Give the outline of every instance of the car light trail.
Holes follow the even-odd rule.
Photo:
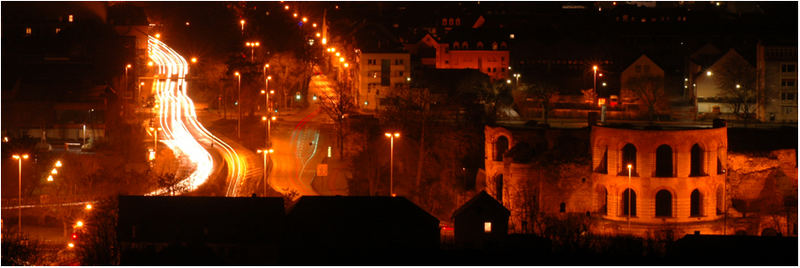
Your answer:
[[[219,150],[224,159],[228,164],[228,170],[226,196],[235,196],[239,194],[238,188],[242,181],[247,167],[246,161],[242,161],[234,149],[223,141],[210,133],[197,119],[194,103],[186,94],[187,87],[186,76],[188,72],[188,63],[183,57],[158,39],[150,36],[148,40],[148,55],[157,67],[157,74],[152,87],[157,100],[160,104],[158,114],[160,124],[164,134],[159,136],[162,140],[177,156],[183,167],[188,167],[193,171],[183,180],[179,182],[179,187],[192,191],[207,181],[214,167],[213,159],[210,154],[201,144],[202,143],[208,146],[213,144],[215,149]],[[149,194],[156,195],[165,193],[167,189],[159,189]]]

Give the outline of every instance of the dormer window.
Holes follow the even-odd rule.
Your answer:
[[[454,20],[453,18],[449,18],[448,23],[448,25],[452,26],[453,24],[454,26]]]
[[[498,46],[497,42],[493,42],[492,45],[492,50],[497,50],[498,48]]]
[[[469,47],[468,43],[465,41],[463,42],[462,43],[462,48],[464,49],[468,49]]]
[[[26,27],[25,32],[26,36],[31,36],[32,32],[32,28],[30,27]]]
[[[484,47],[483,43],[481,42],[477,42],[476,47],[478,49],[483,49]]]
[[[456,18],[455,20],[455,24],[456,26],[460,26],[461,22],[460,18]]]
[[[501,42],[500,47],[502,49],[507,49],[507,43],[505,42]]]
[[[458,42],[457,41],[453,43],[453,49],[459,49],[460,47]]]
[[[443,18],[442,21],[442,25],[445,26],[447,25],[447,18]]]

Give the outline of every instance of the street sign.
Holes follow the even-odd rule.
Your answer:
[[[318,164],[317,167],[317,176],[327,176],[328,174],[328,165],[326,164]]]

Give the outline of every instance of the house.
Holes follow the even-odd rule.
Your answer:
[[[643,54],[622,71],[621,82],[620,98],[623,104],[629,106],[640,106],[636,109],[629,109],[632,113],[632,110],[642,113],[646,113],[648,108],[646,103],[654,102],[661,105],[656,105],[656,114],[664,109],[663,105],[666,101],[666,93],[664,87],[664,81],[665,73],[663,69],[646,55]]]
[[[438,249],[440,236],[439,229],[439,220],[434,217],[404,197],[362,196],[303,196],[289,210],[287,216],[288,238],[288,259],[298,259],[300,263],[317,263],[321,264],[346,263],[402,263],[416,258]]]
[[[723,115],[727,116],[734,113],[755,113],[755,75],[754,67],[740,54],[735,49],[731,49],[727,52],[707,66],[703,63],[696,64],[691,67],[690,72],[696,104],[698,116],[705,114]],[[738,105],[731,93],[734,88],[721,88],[721,83],[730,83],[723,74],[727,74],[728,77],[736,77],[736,84],[743,90],[749,90],[753,92],[743,94],[744,98],[747,98],[746,105]],[[741,75],[734,75],[737,73],[741,73]],[[748,70],[753,69],[752,73]]]
[[[493,244],[504,239],[508,232],[508,221],[510,214],[509,210],[492,197],[485,191],[481,191],[480,193],[465,203],[453,213],[455,237],[455,242],[458,246],[473,248],[479,248]]]
[[[247,198],[148,196],[119,196],[118,201],[117,237],[120,249],[120,265],[166,265],[253,264],[276,264],[280,245],[283,240],[285,214],[282,198]]]
[[[798,76],[797,67],[797,47],[795,39],[794,43],[759,42],[756,49],[757,53],[757,60],[756,64],[757,76],[757,119],[763,122],[797,122],[798,90],[797,80]]]
[[[398,50],[364,50],[359,56],[358,62],[357,87],[357,103],[361,110],[370,111],[375,111],[381,109],[383,99],[390,95],[392,89],[406,86],[412,78],[411,73],[411,62],[409,53]]]
[[[507,35],[496,29],[476,29],[467,29],[453,30],[437,41],[436,64],[436,69],[476,69],[488,75],[494,80],[498,80],[505,79],[510,76],[508,69],[510,62],[510,54],[508,48],[508,44]]]

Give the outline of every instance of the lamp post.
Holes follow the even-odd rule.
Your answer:
[[[276,116],[266,117],[268,116],[262,116],[262,121],[265,121],[266,123],[267,128],[266,129],[266,139],[265,143],[267,147],[271,147],[271,141],[270,137],[271,129],[271,121],[275,121],[277,119]]]
[[[264,158],[263,165],[263,176],[264,180],[263,185],[264,197],[266,197],[267,191],[267,159],[268,155],[273,153],[275,151],[274,150],[270,148],[271,149],[263,149],[265,150],[258,149],[256,153],[263,154],[263,160]]]
[[[268,116],[270,112],[269,99],[269,97],[271,93],[269,90],[269,81],[271,80],[271,76],[267,75],[267,69],[269,68],[269,64],[265,64],[264,68],[263,69],[263,73],[265,77],[265,89],[263,92],[265,95],[265,116]]]
[[[151,127],[150,130],[154,132],[154,151],[157,152],[157,147],[158,141],[157,137],[158,131],[161,131],[161,129],[160,127],[156,128]]]
[[[631,177],[632,169],[632,164],[628,164],[627,166],[628,172],[628,198],[628,206],[627,219],[628,231],[631,232],[630,224],[631,210],[632,205],[631,202],[631,198],[632,192],[630,186]]]
[[[18,167],[19,165],[18,174],[18,231],[21,235],[22,231],[22,222],[21,211],[22,205],[21,184],[21,172],[22,172],[21,168],[22,160],[27,158],[28,160],[29,156],[28,154],[18,155],[16,154],[11,156],[15,159],[18,160]]]
[[[241,27],[241,31],[242,37],[243,35],[245,20],[243,19],[240,20]]]
[[[597,65],[593,65],[592,67],[593,71],[593,86],[592,88],[595,95],[595,96],[597,95],[596,84],[597,73],[598,67]],[[592,100],[593,102],[595,101],[593,100]],[[592,105],[594,105],[593,103]]]
[[[394,197],[395,195],[393,191],[393,142],[394,138],[399,138],[400,134],[401,133],[397,132],[392,133],[386,132],[385,135],[386,137],[390,138],[390,196]]]
[[[128,70],[133,67],[132,66],[131,64],[127,64],[125,67],[125,73],[124,80],[123,84],[125,85],[124,88],[127,92],[128,86]]]
[[[237,108],[238,112],[237,127],[237,138],[241,139],[241,116],[242,118],[241,109],[241,76],[239,72],[238,71],[233,74],[237,77],[237,86],[238,90],[237,99]]]
[[[254,48],[260,46],[260,42],[246,42],[245,45],[246,47],[250,47],[251,49],[251,62],[255,61],[254,60]]]
[[[83,124],[82,127],[82,131],[83,141],[82,146],[86,144],[86,124]]]

